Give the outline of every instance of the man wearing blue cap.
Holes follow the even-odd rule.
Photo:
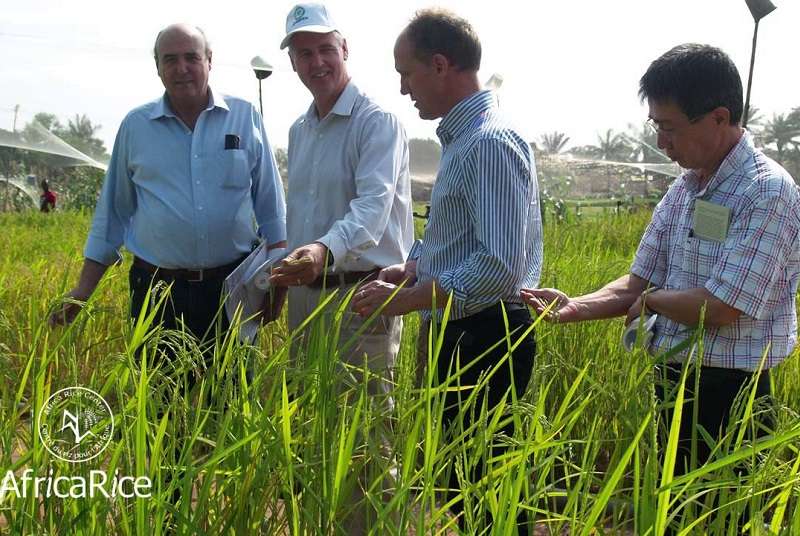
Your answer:
[[[359,282],[375,278],[381,269],[404,260],[413,241],[413,230],[407,138],[397,118],[379,107],[352,82],[347,70],[348,46],[326,7],[320,4],[297,4],[288,14],[282,48],[287,48],[293,68],[312,95],[314,101],[290,129],[288,151],[287,237],[291,254],[273,273],[272,284],[289,286],[288,320],[290,329],[295,329],[315,310],[323,294],[337,288],[342,297]],[[400,344],[402,318],[377,318],[358,338],[357,346],[341,357],[356,369],[363,367],[365,353],[373,378],[367,387],[371,395],[377,395],[390,406],[391,373]],[[366,319],[346,311],[338,340],[347,341],[364,325]],[[355,512],[345,523],[349,534],[366,533],[363,514]]]

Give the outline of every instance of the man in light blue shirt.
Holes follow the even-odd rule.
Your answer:
[[[120,126],[84,252],[85,260],[78,283],[69,296],[81,302],[89,298],[108,267],[119,260],[119,248],[123,245],[135,256],[131,272],[132,316],[136,316],[152,279],[173,282],[172,307],[164,308],[164,327],[179,327],[181,322],[200,339],[211,329],[219,307],[222,282],[242,258],[248,254],[260,238],[271,247],[285,246],[285,207],[279,174],[259,115],[249,102],[217,93],[208,86],[212,54],[204,34],[199,28],[173,24],[159,33],[153,50],[158,71],[166,91],[161,98],[130,111]],[[77,307],[68,304],[51,319],[57,323],[70,322],[77,312]]]
[[[347,71],[348,46],[325,5],[304,2],[293,7],[287,16],[286,33],[280,48],[289,48],[289,58],[296,73],[313,98],[311,105],[292,126],[289,133],[288,222],[288,244],[292,251],[284,262],[273,271],[272,284],[289,286],[288,321],[290,330],[295,330],[317,309],[321,298],[335,289],[343,296],[360,281],[375,277],[381,268],[401,262],[413,244],[413,229],[407,140],[404,130],[395,116],[385,111],[354,84]],[[402,318],[378,318],[367,326],[361,317],[347,311],[343,316],[337,336],[342,343],[356,337],[358,342],[339,356],[354,383],[366,382],[371,404],[384,407],[375,414],[387,415],[391,405],[392,375],[402,333]],[[362,479],[342,509],[349,512],[337,521],[349,536],[359,536],[385,529],[378,523],[372,500],[362,490],[370,489],[369,495],[386,497],[395,486],[392,478],[386,477],[383,491],[374,490],[371,483]],[[370,374],[362,374],[365,361]]]

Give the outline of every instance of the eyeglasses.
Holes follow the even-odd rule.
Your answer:
[[[667,136],[671,136],[692,125],[700,121],[711,112],[709,111],[689,120],[687,124],[676,127],[665,128],[652,118],[648,118],[646,121],[647,125],[654,134],[662,134]]]

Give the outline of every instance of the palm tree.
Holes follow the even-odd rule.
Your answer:
[[[764,117],[761,111],[758,107],[751,104],[749,108],[749,112],[747,115],[747,125],[750,130],[757,130],[758,128],[763,126]]]
[[[598,145],[595,146],[595,152],[598,159],[609,161],[630,161],[633,153],[631,146],[623,133],[616,133],[613,129],[609,129],[602,135],[598,133]],[[611,166],[606,166],[607,184],[607,190],[610,194],[612,190],[612,181]]]
[[[613,129],[609,129],[602,135],[598,133],[597,155],[599,159],[610,161],[629,161],[633,152],[631,147],[624,134],[615,132]]]
[[[652,163],[667,163],[671,161],[658,147],[657,134],[645,122],[640,125],[628,124],[628,134],[623,134],[629,143],[632,149],[632,160],[637,162]]]
[[[777,150],[776,156],[778,161],[783,163],[787,146],[797,143],[792,139],[800,136],[800,111],[797,109],[788,114],[773,114],[772,119],[767,121],[764,125],[762,136],[765,145],[774,144]]]
[[[95,136],[101,126],[93,123],[85,114],[75,114],[74,118],[69,120],[62,138],[83,152],[94,158],[103,158],[107,152],[103,141]]]
[[[548,154],[558,154],[563,150],[569,141],[570,138],[564,133],[557,131],[543,134],[540,139],[541,141],[543,151]]]

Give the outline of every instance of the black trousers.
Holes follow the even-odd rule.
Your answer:
[[[148,292],[159,282],[172,285],[169,296],[157,313],[156,321],[163,329],[176,330],[185,329],[196,338],[202,351],[201,357],[207,365],[211,362],[217,328],[220,333],[225,333],[230,325],[221,302],[224,279],[223,277],[196,282],[190,282],[182,279],[160,276],[138,267],[132,266],[129,273],[129,279],[131,299],[131,316],[134,322],[141,312],[143,304]],[[160,344],[155,358],[173,361],[177,358],[173,347],[167,344]],[[197,380],[196,375],[190,373],[187,377],[186,389],[192,390]],[[154,293],[148,305],[151,311],[156,305],[158,293]]]
[[[703,427],[713,437],[718,437],[727,428],[730,418],[730,412],[739,393],[754,378],[754,373],[742,370],[710,367],[702,366],[699,371],[698,410],[697,425]],[[689,372],[685,386],[685,401],[681,411],[681,423],[679,437],[679,445],[675,469],[675,475],[686,474],[690,462],[696,377],[697,373],[696,369]],[[674,400],[673,392],[681,377],[681,365],[657,365],[655,386],[656,394],[661,403]],[[756,386],[756,397],[763,397],[771,395],[769,370],[762,371]],[[710,458],[711,450],[698,434],[696,449],[698,467],[703,464]],[[662,420],[669,429],[674,409],[670,406],[662,411]],[[767,416],[760,421],[770,427],[772,423]],[[757,436],[764,435],[762,430]]]
[[[701,366],[699,372],[698,392],[694,393],[697,373],[697,369],[689,371],[685,385],[685,399],[681,412],[681,421],[674,473],[677,477],[692,470],[691,463],[694,401],[696,393],[698,414],[697,425],[703,427],[711,437],[718,438],[727,428],[735,400],[742,390],[746,388],[745,397],[749,393],[755,373],[741,370]],[[656,365],[655,390],[660,402],[674,401],[676,385],[681,381],[681,365]],[[762,370],[755,387],[757,398],[765,397],[767,402],[771,402],[770,370]],[[695,447],[697,468],[708,462],[712,451],[698,432]],[[667,437],[674,411],[674,407],[663,407],[661,418],[667,429],[662,431],[661,437]],[[765,414],[759,415],[756,421],[770,429],[774,427],[773,412],[769,411]],[[749,517],[746,512],[738,521],[740,529],[747,523]],[[768,434],[761,426],[757,426],[755,433],[756,438]],[[678,534],[675,529],[668,528],[666,535]],[[743,466],[735,468],[741,474],[746,470]],[[748,432],[748,437],[751,441],[754,437]],[[659,456],[663,457],[663,445]]]
[[[215,336],[215,323],[218,318],[221,322],[221,328],[226,331],[229,326],[227,316],[221,308],[221,298],[224,279],[220,278],[198,282],[190,282],[186,280],[160,277],[136,266],[132,266],[129,273],[129,279],[131,298],[131,318],[136,319],[139,315],[145,299],[152,285],[161,282],[172,285],[171,294],[158,316],[160,325],[166,329],[180,329],[182,324],[200,341],[208,341]],[[152,298],[148,306],[153,307],[155,304]]]
[[[213,345],[218,323],[222,334],[230,327],[227,316],[221,306],[221,300],[224,278],[219,278],[195,282],[169,277],[160,277],[136,266],[132,266],[129,273],[131,303],[130,316],[135,321],[141,313],[146,296],[157,283],[172,284],[170,295],[156,314],[156,323],[163,328],[173,330],[187,329],[198,341],[202,350],[202,358],[208,364],[212,357]],[[174,360],[176,357],[172,347],[166,344],[159,344],[156,359]],[[190,372],[186,377],[186,390],[192,391],[197,382],[197,375]],[[171,454],[173,464],[180,458],[181,447],[176,444]],[[181,497],[181,490],[177,487],[172,494],[172,504],[177,504]],[[154,293],[148,305],[151,311],[158,301],[158,294]],[[163,408],[170,402],[169,395],[164,395]],[[175,477],[177,481],[182,477],[183,471],[178,471]],[[210,392],[205,402],[210,403]],[[160,412],[156,417],[161,418]]]
[[[456,367],[455,356],[458,351],[460,367],[472,362],[493,346],[506,338],[506,329],[499,304],[471,316],[448,322],[438,360],[438,379],[441,384],[447,381],[448,372],[452,373]],[[521,397],[527,388],[532,372],[536,347],[534,335],[532,331],[512,353],[512,357],[489,379],[487,388],[480,394],[474,407],[459,416],[463,421],[463,429],[468,428],[479,415],[484,399],[490,411],[506,396],[511,400],[510,387],[517,397]],[[459,384],[464,385],[477,385],[481,375],[492,369],[507,354],[507,345],[505,341],[483,357],[468,370],[461,374]],[[461,428],[456,424],[463,403],[471,394],[471,390],[447,393],[443,421],[445,436],[450,437]],[[512,344],[532,323],[530,312],[526,307],[512,305],[506,308]],[[448,501],[458,494],[459,484],[456,472],[451,466]],[[459,516],[459,524],[463,527],[463,503],[459,500],[451,508],[452,514]],[[484,469],[482,462],[472,474],[468,475],[468,480],[477,481],[483,477]],[[514,433],[514,424],[509,424],[501,431],[510,436]],[[500,454],[500,447],[495,447],[493,454]],[[519,523],[524,524],[525,520],[523,515]]]

